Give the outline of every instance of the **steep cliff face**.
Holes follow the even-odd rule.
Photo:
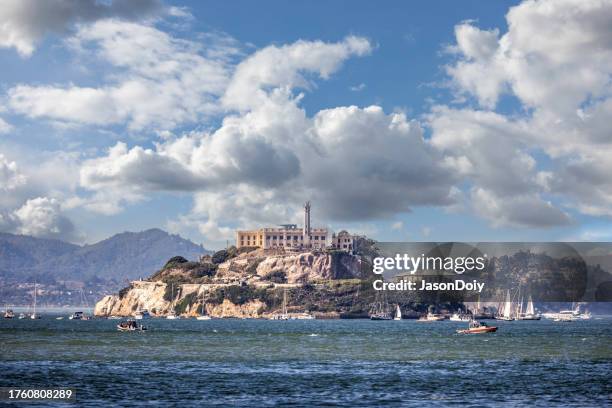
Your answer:
[[[359,278],[361,274],[361,263],[358,257],[344,253],[265,254],[261,249],[237,255],[216,264],[204,259],[203,263],[185,262],[179,263],[173,262],[154,274],[149,281],[136,281],[116,295],[106,296],[96,304],[95,314],[99,316],[132,316],[136,310],[148,309],[153,315],[166,316],[173,308],[176,313],[186,315],[197,315],[203,312],[213,317],[260,317],[279,311],[283,297],[282,292],[288,290],[296,291],[291,298],[296,300],[293,309],[297,312],[301,311],[299,303],[304,303],[302,298],[314,298],[312,284],[341,279],[352,279]],[[333,299],[323,296],[325,303],[323,311],[334,312]],[[310,302],[309,307],[313,308],[318,306]]]
[[[171,304],[164,299],[164,295],[166,288],[166,284],[162,282],[137,281],[132,283],[131,287],[127,292],[123,292],[122,295],[112,295],[106,296],[95,305],[94,314],[101,316],[107,315],[128,316],[132,315],[135,311],[145,309],[159,313],[168,313]]]
[[[319,280],[359,278],[360,272],[360,262],[357,257],[346,254],[322,254],[316,255],[312,253],[303,253],[299,254],[284,256],[271,256],[264,259],[257,265],[256,274],[262,278],[284,275],[287,283],[305,283]]]

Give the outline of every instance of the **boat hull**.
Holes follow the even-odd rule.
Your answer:
[[[461,330],[457,330],[458,335],[459,334],[481,334],[495,332],[497,331],[497,327],[492,326],[488,326],[486,327],[481,327],[466,329]]]

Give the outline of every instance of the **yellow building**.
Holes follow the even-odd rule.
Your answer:
[[[236,233],[236,247],[257,247],[265,249],[274,248],[282,248],[290,250],[313,249],[336,248],[352,251],[354,242],[353,236],[346,231],[342,231],[337,235],[332,233],[326,228],[311,228],[310,219],[310,204],[308,201],[304,207],[304,227],[300,228],[295,224],[284,224],[277,227],[267,227],[254,230],[238,230]]]

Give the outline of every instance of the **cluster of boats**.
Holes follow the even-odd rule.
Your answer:
[[[526,307],[523,309],[523,299],[521,296],[518,302],[514,302],[510,296],[510,292],[509,289],[506,293],[506,300],[498,306],[498,314],[494,317],[498,320],[512,321],[515,320],[541,320],[541,315],[535,311],[534,304],[531,296],[529,296]],[[518,296],[520,296],[519,292]]]
[[[17,316],[13,311],[12,309],[6,309],[3,317],[6,319],[11,319],[15,318],[20,319],[40,319],[41,317],[39,313],[38,315],[35,311],[31,313],[21,313]]]

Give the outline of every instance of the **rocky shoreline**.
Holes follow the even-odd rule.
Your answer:
[[[260,249],[238,250],[231,248],[203,258],[198,262],[190,262],[179,257],[172,258],[164,267],[146,280],[134,281],[117,294],[104,296],[95,306],[94,315],[99,316],[131,316],[139,310],[147,310],[151,315],[161,317],[173,313],[184,316],[196,316],[204,314],[217,318],[267,318],[280,312],[284,298],[288,313],[310,313],[319,318],[337,318],[343,315],[366,315],[369,306],[367,281],[371,273],[360,256],[340,251],[291,253],[269,253]]]

